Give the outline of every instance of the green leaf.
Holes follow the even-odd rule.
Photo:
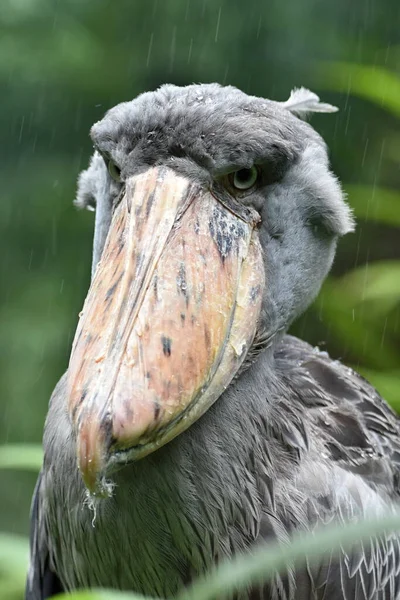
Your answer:
[[[28,470],[39,471],[42,465],[43,457],[43,451],[41,445],[29,444],[8,444],[6,445],[0,446],[0,469],[7,469]]]
[[[397,117],[400,117],[400,79],[398,75],[382,67],[365,65],[346,62],[325,62],[316,64],[315,76],[319,86],[326,89],[361,97],[370,101],[380,106]]]
[[[356,216],[365,220],[378,222],[392,226],[400,226],[400,192],[394,190],[366,185],[356,185],[348,184],[344,186],[348,196],[349,202]]]

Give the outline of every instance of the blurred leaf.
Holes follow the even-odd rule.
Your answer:
[[[358,64],[347,62],[324,62],[322,63],[317,63],[315,74],[319,86],[326,89],[361,97],[375,103],[390,112],[396,117],[400,117],[400,79],[398,75],[382,67]]]
[[[115,591],[117,590],[97,589],[99,590],[83,591],[79,591],[74,593],[60,594],[54,597],[54,600],[154,600],[149,597],[146,597],[139,594],[130,593]]]
[[[349,202],[354,211],[356,217],[362,218],[368,221],[375,221],[392,226],[400,226],[400,192],[393,190],[383,188],[364,185],[358,185],[346,184],[345,189],[348,194]]]
[[[385,139],[385,144],[384,153],[386,158],[398,164],[400,163],[400,136],[395,134],[389,134]]]
[[[39,471],[42,465],[43,459],[43,451],[41,445],[27,444],[7,444],[0,447],[0,469],[17,469]]]
[[[350,299],[355,302],[362,302],[371,300],[380,301],[384,299],[388,299],[400,302],[400,261],[393,260],[389,261],[377,261],[357,268],[349,272],[335,282],[339,293],[345,293],[347,297],[347,301]]]
[[[315,304],[315,308],[325,323],[329,325],[329,329],[333,336],[339,340],[346,353],[350,352],[352,356],[377,369],[396,369],[400,363],[400,357],[398,349],[387,334],[383,345],[383,332],[384,324],[381,319],[374,321],[368,320],[368,311],[364,309],[366,304],[362,302],[362,297],[364,282],[357,288],[348,287],[346,279],[347,275],[342,278],[329,277],[325,282],[321,292]]]
[[[26,574],[16,577],[4,577],[0,576],[0,600],[21,600],[24,596]]]
[[[400,412],[400,370],[396,370],[388,372],[383,371],[379,371],[357,366],[356,370],[360,372],[378,391],[381,396],[398,412]]]
[[[27,538],[11,534],[0,533],[0,575],[6,574],[8,576],[22,576],[25,578],[28,562],[29,548],[29,542]]]

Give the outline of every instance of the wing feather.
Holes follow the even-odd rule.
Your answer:
[[[304,512],[309,515],[309,530],[316,525],[334,520],[341,522],[392,510],[398,503],[400,492],[400,435],[399,418],[373,387],[360,375],[339,362],[331,359],[327,353],[291,336],[285,336],[275,352],[275,357],[280,374],[291,392],[290,410],[305,417],[311,444],[318,443],[324,456],[320,468],[317,461],[307,467],[307,449],[300,448],[304,457],[299,463],[299,470],[305,464],[294,485],[304,485]],[[352,548],[335,555],[322,557],[318,564],[311,563],[295,572],[295,591],[284,596],[292,600],[400,600],[400,539],[397,533],[388,532],[361,544],[355,540]],[[288,414],[288,421],[294,422]],[[292,424],[287,423],[288,431]]]
[[[43,483],[42,473],[40,472],[34,492],[32,501],[30,521],[31,525],[30,534],[30,562],[27,579],[25,595],[25,600],[44,600],[64,591],[58,578],[50,567],[49,554],[44,524],[40,512],[40,499],[41,487]]]

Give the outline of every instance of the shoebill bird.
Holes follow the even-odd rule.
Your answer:
[[[351,215],[336,178],[330,170],[324,141],[302,118],[307,113],[335,110],[302,87],[282,103],[249,96],[234,88],[211,84],[182,87],[167,85],[112,108],[91,130],[95,151],[87,170],[79,176],[77,205],[96,209],[91,285],[79,321],[67,370],[52,395],[44,433],[44,461],[32,505],[31,553],[26,600],[43,600],[58,592],[99,586],[133,591],[150,596],[171,597],[214,564],[271,539],[286,544],[294,531],[307,531],[325,523],[351,521],[393,510],[399,495],[400,451],[398,418],[378,394],[360,375],[304,342],[285,334],[292,322],[313,301],[332,263],[338,238],[354,228]],[[280,600],[400,599],[399,535],[388,534],[335,556],[322,555],[317,564],[288,568],[267,584],[249,589],[241,597]]]

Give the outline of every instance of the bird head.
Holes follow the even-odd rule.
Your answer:
[[[210,84],[181,87],[167,85],[114,107],[90,130],[95,150],[88,169],[79,177],[77,205],[96,210],[92,280],[75,336],[68,371],[68,408],[76,439],[78,465],[89,493],[100,496],[107,493],[106,479],[114,470],[153,452],[184,431],[212,405],[241,371],[312,302],[333,261],[337,238],[353,228],[352,218],[338,183],[329,168],[326,146],[314,129],[300,118],[309,111],[330,112],[335,108],[319,102],[318,96],[303,89],[293,92],[288,102],[280,103],[250,96],[234,88]]]

